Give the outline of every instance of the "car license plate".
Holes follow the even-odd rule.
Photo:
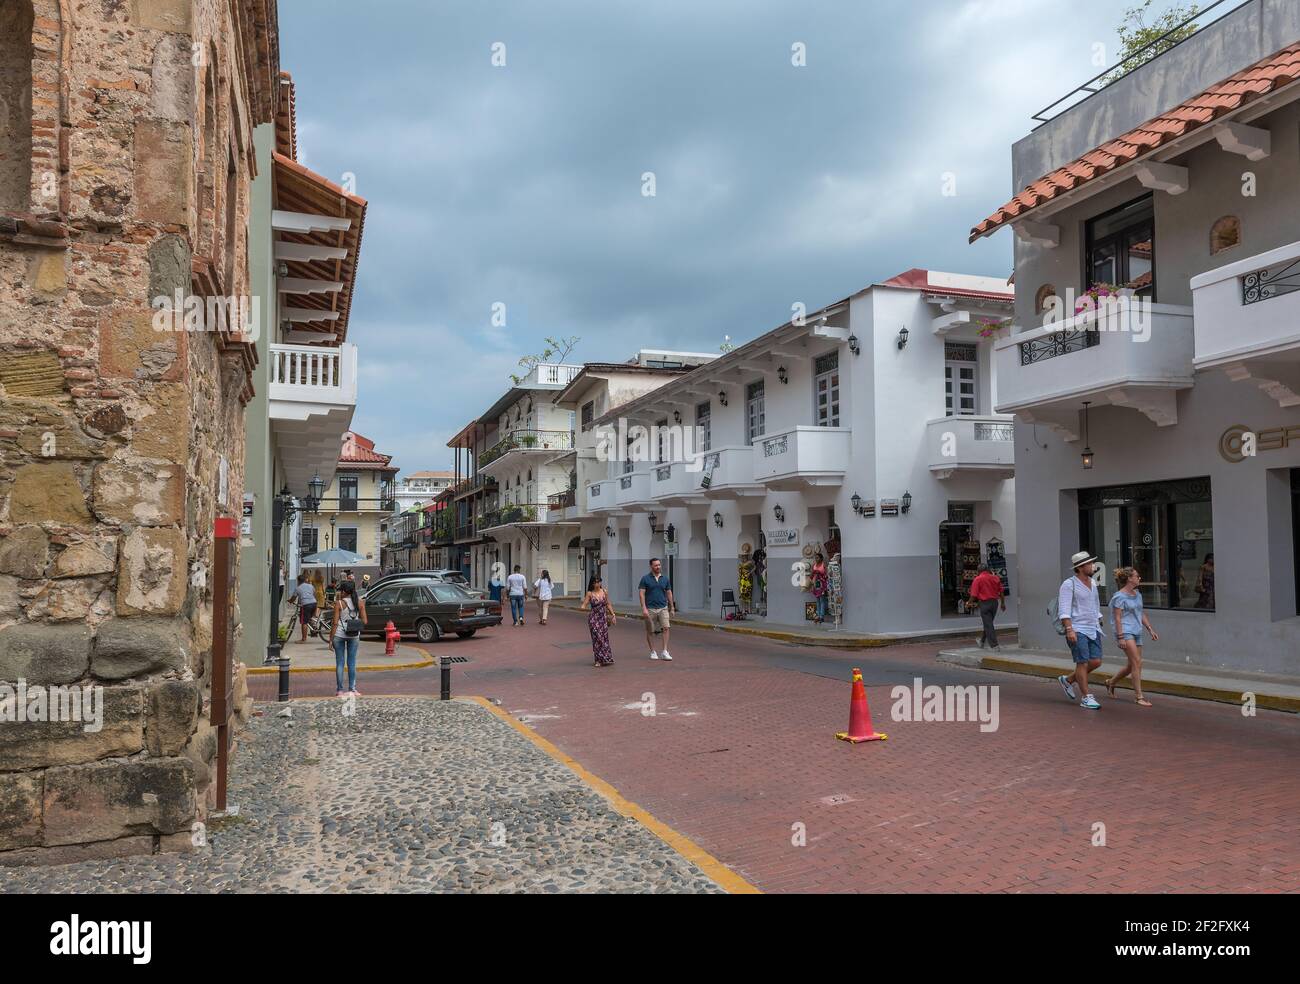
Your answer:
[[[481,616],[485,615],[485,608],[478,608],[476,612],[476,616]]]

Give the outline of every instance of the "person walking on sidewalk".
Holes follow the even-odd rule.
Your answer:
[[[345,580],[340,583],[334,606],[334,626],[333,643],[336,660],[336,697],[346,694],[359,695],[356,685],[356,662],[361,630],[367,619],[364,599],[358,599],[356,587],[353,581]],[[348,688],[344,691],[343,676],[346,661]]]
[[[317,608],[317,600],[316,591],[313,585],[309,583],[306,573],[299,573],[294,591],[294,594],[299,606],[299,617],[301,628],[301,635],[300,644],[307,643],[308,625],[315,615]]]
[[[1109,678],[1106,685],[1109,695],[1114,699],[1116,684],[1126,676],[1131,676],[1137,705],[1145,707],[1153,706],[1143,695],[1141,678],[1143,630],[1148,631],[1153,642],[1159,638],[1145,615],[1140,590],[1140,575],[1134,567],[1121,567],[1114,572],[1115,582],[1119,587],[1111,599],[1110,606],[1114,618],[1117,644],[1127,657],[1127,665]]]
[[[1062,675],[1057,678],[1068,699],[1073,701],[1080,698],[1079,706],[1088,709],[1098,709],[1100,705],[1089,691],[1088,673],[1100,667],[1102,660],[1102,627],[1098,589],[1092,578],[1096,557],[1087,551],[1081,551],[1074,554],[1071,559],[1073,574],[1059,587],[1057,603],[1058,617],[1063,628],[1075,665],[1074,673],[1070,676]]]
[[[502,595],[505,584],[494,571],[488,584],[489,594],[490,600],[498,602],[502,601]]]
[[[507,579],[506,585],[514,626],[524,625],[524,610],[527,587],[526,578],[522,575],[520,566],[516,565]]]
[[[608,666],[614,663],[608,629],[616,624],[616,615],[601,582],[599,575],[594,575],[590,580],[580,610],[589,610],[588,621],[593,651],[594,665],[600,667]]]
[[[540,625],[547,624],[550,603],[552,599],[553,586],[548,570],[543,569],[540,576],[534,583],[534,596],[537,601],[540,615]]]
[[[650,649],[650,659],[672,661],[668,648],[670,624],[670,612],[675,612],[675,603],[670,579],[661,573],[661,561],[657,558],[650,560],[650,571],[640,579],[638,590],[644,619],[647,643]],[[653,637],[661,632],[663,637],[663,650],[659,652]]]
[[[994,621],[999,608],[1005,614],[1005,593],[1001,578],[991,573],[987,564],[981,564],[978,569],[978,573],[971,585],[970,592],[971,607],[977,606],[984,627],[978,641],[979,648],[988,647],[996,651],[999,647]]]

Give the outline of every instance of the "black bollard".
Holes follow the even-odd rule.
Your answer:
[[[451,658],[443,655],[440,659],[440,667],[441,689],[440,699],[445,701],[451,699]]]
[[[278,702],[287,702],[289,698],[290,662],[288,658],[282,658],[278,661],[279,667],[279,687]]]

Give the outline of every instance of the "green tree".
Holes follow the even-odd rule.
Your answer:
[[[1117,31],[1122,45],[1119,63],[1115,69],[1102,78],[1102,84],[1110,84],[1161,54],[1199,29],[1195,22],[1184,23],[1198,14],[1201,9],[1196,3],[1176,3],[1148,24],[1147,19],[1153,0],[1145,0],[1140,6],[1128,8]]]
[[[550,337],[545,338],[546,348],[539,354],[526,356],[520,359],[518,363],[523,370],[522,374],[511,373],[510,377],[515,385],[519,385],[538,364],[554,361],[561,364],[573,350],[580,341],[580,336],[573,336],[568,338],[557,339]]]

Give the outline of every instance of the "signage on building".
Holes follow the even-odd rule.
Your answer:
[[[861,515],[865,517],[874,517],[876,514],[876,502],[873,500],[866,500],[861,505]]]
[[[799,532],[797,529],[785,528],[780,529],[763,531],[767,546],[786,545],[799,545]]]
[[[673,557],[678,556],[678,544],[675,542],[669,542],[665,544],[664,551],[666,556]]]
[[[1257,431],[1240,424],[1234,424],[1226,429],[1219,440],[1219,451],[1222,457],[1230,463],[1238,463],[1262,451],[1285,449],[1295,442],[1300,442],[1300,425],[1296,425],[1268,428]]]
[[[895,516],[899,515],[899,500],[895,499],[882,499],[880,502],[880,514],[882,517],[887,516]]]
[[[254,497],[252,493],[244,493],[243,500],[243,507],[242,514],[246,517],[254,515]]]

